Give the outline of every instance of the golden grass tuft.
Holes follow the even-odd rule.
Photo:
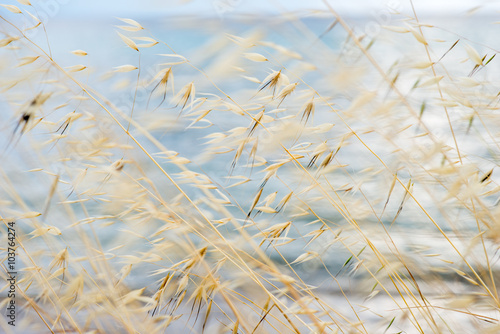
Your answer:
[[[221,29],[214,39],[190,51],[174,48],[146,21],[117,18],[120,57],[103,77],[97,55],[80,49],[67,50],[67,58],[54,56],[49,45],[50,29],[27,9],[35,5],[19,0],[20,6],[2,5],[0,51],[0,103],[3,111],[0,214],[5,227],[1,229],[0,248],[7,250],[9,222],[16,222],[16,280],[17,330],[33,333],[321,333],[497,333],[500,313],[498,290],[500,233],[498,111],[497,67],[492,40],[475,40],[420,21],[415,11],[391,14],[391,25],[379,25],[380,34],[361,33],[324,0],[326,11],[309,14],[326,25],[321,32],[291,12],[283,23],[270,22],[236,35],[226,24],[212,28],[191,22],[191,29]],[[8,280],[7,251],[1,269],[2,279]],[[39,22],[34,27],[21,28],[27,16]],[[7,333],[16,332],[2,318],[0,328]],[[6,307],[10,299],[3,296],[0,306]],[[290,41],[287,29],[295,29]]]

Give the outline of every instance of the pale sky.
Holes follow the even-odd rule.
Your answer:
[[[302,11],[306,9],[327,10],[323,0],[173,0],[89,0],[85,1],[73,0],[38,0],[33,2],[38,10],[45,12],[50,16],[60,16],[64,17],[73,16],[118,16],[135,17],[145,15],[178,15],[227,16],[241,14],[257,14],[261,15],[278,14],[289,11]],[[463,14],[476,7],[481,6],[477,13],[498,14],[500,10],[500,0],[413,0],[417,12],[422,15],[454,15]],[[331,6],[335,8],[342,15],[375,15],[379,12],[389,8],[395,8],[401,11],[410,13],[410,0],[328,0]],[[20,5],[16,0],[8,0],[1,3]],[[1,8],[0,13],[6,9]]]

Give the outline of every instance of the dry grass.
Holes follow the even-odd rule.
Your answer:
[[[313,14],[328,18],[324,34],[317,34],[300,19],[289,13],[285,23],[264,25],[240,34],[223,33],[186,55],[148,29],[147,23],[124,18],[116,22],[123,55],[130,63],[118,63],[104,76],[93,68],[93,58],[84,50],[67,50],[68,56],[61,61],[53,58],[43,22],[38,21],[27,1],[18,7],[6,7],[1,16],[1,104],[3,112],[0,214],[5,225],[17,222],[17,332],[58,333],[312,333],[495,333],[500,331],[498,290],[500,230],[498,195],[499,128],[495,49],[419,21],[417,13],[393,13],[392,23],[375,36],[357,33],[325,0],[325,12]],[[285,26],[294,31],[296,43],[285,46],[269,40],[266,34]],[[6,249],[7,228],[2,229],[0,248]],[[0,327],[6,333],[14,332],[3,318]],[[5,255],[1,279],[8,279]],[[40,38],[30,39],[28,32],[37,29]]]

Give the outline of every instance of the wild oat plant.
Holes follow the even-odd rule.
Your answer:
[[[120,58],[107,72],[93,66],[99,57],[82,50],[68,50],[60,60],[52,56],[50,29],[36,16],[36,8],[23,0],[19,6],[3,5],[1,15],[1,156],[2,280],[8,282],[7,251],[9,222],[16,222],[16,327],[9,326],[6,315],[8,284],[3,288],[1,329],[9,333],[500,333],[498,288],[500,231],[499,186],[495,177],[499,159],[498,77],[496,73],[496,51],[483,40],[475,41],[420,21],[416,13],[392,13],[391,26],[381,26],[378,34],[365,34],[356,21],[348,23],[332,7],[324,12],[307,12],[309,22],[293,13],[265,22],[250,18],[236,34],[218,19],[182,24],[193,30],[212,29],[213,37],[191,50],[176,50],[153,29],[132,19],[115,19]],[[322,31],[315,31],[307,22],[320,23]]]

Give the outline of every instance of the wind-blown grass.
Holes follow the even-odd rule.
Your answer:
[[[23,1],[24,5],[1,12],[1,82],[3,118],[0,214],[4,223],[17,222],[18,318],[16,328],[22,332],[95,333],[231,332],[236,333],[422,333],[495,332],[499,330],[498,255],[500,228],[496,169],[499,152],[495,49],[419,21],[417,13],[394,13],[393,23],[376,36],[359,34],[326,2],[326,12],[317,14],[325,24],[324,34],[314,32],[302,19],[289,13],[286,22],[265,24],[239,34],[222,32],[195,52],[183,53],[148,29],[148,23],[122,18],[117,21],[117,40],[123,42],[122,53],[129,63],[115,63],[107,74],[95,72],[92,55],[83,49],[67,50],[68,58],[57,60],[46,43],[44,23],[31,14],[32,6]],[[282,45],[269,36],[292,29],[297,36]],[[32,29],[39,30],[40,41],[27,36]],[[4,320],[1,330],[14,332]],[[2,277],[7,280],[7,268],[3,264]],[[120,92],[133,93],[123,101]],[[7,229],[2,229],[2,240],[7,240]]]

